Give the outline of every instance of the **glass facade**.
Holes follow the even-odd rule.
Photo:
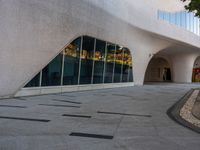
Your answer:
[[[197,17],[196,17],[194,13],[190,12],[183,11],[179,12],[171,13],[172,12],[167,12],[158,10],[158,19],[166,21],[172,24],[176,25],[185,29],[191,32],[192,32],[197,35],[200,36],[200,19]]]
[[[25,87],[32,87],[55,86],[76,85],[87,84],[93,84],[114,83],[129,82],[133,82],[132,56],[130,52],[127,48],[114,44],[87,36],[79,37],[72,42],[60,53],[43,69],[28,83],[27,83]]]
[[[65,48],[63,52],[64,58],[64,62],[63,81],[63,85],[74,85],[78,84],[79,67],[80,56],[81,42],[81,38],[78,38],[75,40]]]

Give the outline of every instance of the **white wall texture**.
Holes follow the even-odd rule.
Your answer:
[[[157,9],[172,11],[183,10],[183,3],[175,0],[98,0],[0,0],[0,76],[0,97],[11,97],[20,89],[51,60],[62,50],[65,45],[69,44],[72,40],[81,35],[89,35],[101,39],[126,46],[132,51],[134,68],[134,76],[135,84],[139,85],[143,84],[145,72],[148,64],[153,55],[159,52],[163,52],[162,55],[170,55],[174,66],[173,73],[175,82],[191,82],[191,64],[194,63],[194,58],[200,54],[200,38],[192,33],[163,21],[157,19]]]

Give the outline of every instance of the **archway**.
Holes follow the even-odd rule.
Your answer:
[[[200,82],[200,56],[198,57],[197,57],[194,63],[193,68],[192,81],[193,82]]]
[[[148,67],[147,68],[145,76],[145,80],[143,81],[148,82],[168,82],[172,81],[171,70],[170,65],[166,59],[159,57],[153,57],[149,63]]]

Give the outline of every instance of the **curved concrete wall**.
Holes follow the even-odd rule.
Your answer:
[[[81,35],[88,35],[111,42],[118,43],[127,47],[132,51],[134,63],[134,76],[135,84],[142,85],[143,83],[145,71],[149,61],[154,54],[173,45],[179,45],[183,47],[183,53],[186,46],[189,49],[195,49],[196,54],[200,46],[199,37],[189,32],[172,25],[168,24],[157,19],[157,9],[163,9],[163,5],[169,10],[173,5],[173,12],[177,6],[177,2],[160,0],[85,0],[33,0],[29,1],[25,0],[0,0],[0,71],[0,97],[7,97],[12,96],[21,88],[40,70],[54,57],[60,52],[65,45],[69,44],[72,40]],[[182,8],[184,4],[180,3],[178,9]]]

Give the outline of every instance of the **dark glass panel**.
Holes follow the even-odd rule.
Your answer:
[[[116,51],[115,58],[116,56],[115,61],[115,65],[114,78],[114,82],[117,83],[121,82],[121,75],[122,71],[123,57],[123,48],[118,46],[116,47]]]
[[[40,78],[40,73],[38,73],[30,82],[25,85],[25,87],[38,87],[39,86]]]
[[[122,82],[127,82],[128,80],[129,66],[130,61],[129,54],[130,56],[130,51],[126,48],[124,48],[123,64],[122,75]]]
[[[94,69],[93,82],[94,84],[103,83],[103,79],[104,65],[105,54],[106,42],[100,40],[96,40],[95,56],[94,57]]]
[[[132,56],[129,50],[129,57],[128,55],[129,59],[128,58],[129,62],[128,60],[129,70],[129,77],[128,81],[131,82],[133,82],[133,69],[132,65],[133,67],[132,62]]]
[[[81,53],[81,63],[80,80],[80,84],[91,84],[92,74],[93,61],[94,51],[94,40],[96,39],[86,36],[84,36],[83,39],[83,43]]]
[[[107,46],[107,50],[105,69],[105,74],[104,83],[112,83],[113,79],[113,71],[115,56],[115,45],[108,43]]]
[[[67,46],[63,53],[64,55],[64,64],[63,81],[63,85],[74,85],[78,84],[79,65],[80,52],[81,42],[81,37],[75,40],[70,44]]]
[[[42,86],[57,86],[61,85],[61,77],[62,63],[62,59],[63,55],[61,52],[57,57],[52,60],[42,71]]]

